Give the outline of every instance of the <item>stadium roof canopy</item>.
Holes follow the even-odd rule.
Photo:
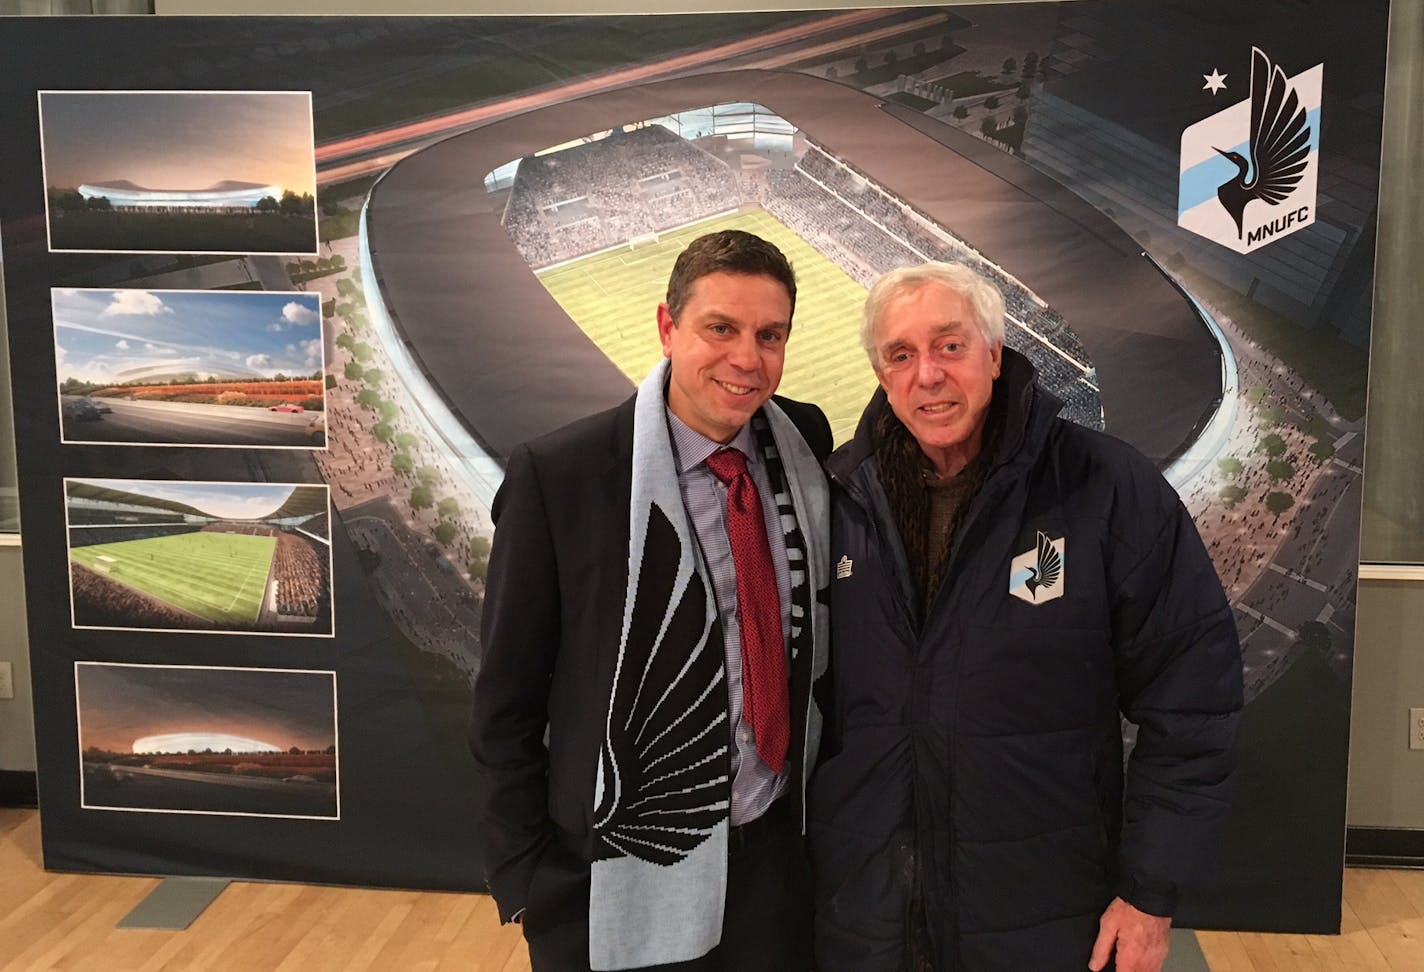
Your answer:
[[[160,498],[101,486],[91,483],[75,480],[71,480],[66,483],[69,498],[91,500],[152,510],[159,510],[200,517],[212,516],[192,506],[175,500]]]
[[[224,180],[202,189],[157,189],[140,186],[126,180],[109,181],[79,185],[77,192],[85,198],[107,198],[111,205],[118,207],[164,207],[177,206],[225,208],[255,207],[262,198],[280,199],[283,190],[277,185]]]
[[[327,512],[327,491],[325,487],[317,486],[297,486],[281,506],[262,518],[277,520],[304,517]]]
[[[948,229],[1055,307],[1081,339],[1095,364],[1108,430],[1137,446],[1163,468],[1190,443],[1221,398],[1222,373],[1220,348],[1189,302],[1114,223],[1067,189],[1011,155],[927,116],[905,111],[839,83],[796,73],[746,70],[692,76],[595,94],[492,122],[411,155],[393,167],[372,191],[366,214],[369,254],[386,308],[419,365],[469,430],[499,459],[521,442],[619,402],[631,392],[630,383],[568,317],[538,281],[501,226],[500,202],[486,192],[480,176],[506,163],[586,133],[703,106],[748,100],[776,111],[821,146]],[[630,320],[652,321],[653,307],[629,307]]]

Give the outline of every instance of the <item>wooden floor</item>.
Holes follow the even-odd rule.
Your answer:
[[[158,884],[157,879],[47,873],[41,867],[39,821],[37,811],[0,808],[0,972],[87,970],[94,972],[341,972],[444,972],[528,972],[530,965],[517,925],[500,927],[491,900],[485,895],[406,892],[235,882],[184,932],[117,929],[116,924]],[[1342,936],[1199,933],[1198,938],[1213,972],[1354,972],[1417,972],[1424,969],[1424,872],[1359,870],[1346,871]]]

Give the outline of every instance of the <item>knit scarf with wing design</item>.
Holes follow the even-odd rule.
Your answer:
[[[628,592],[605,738],[597,772],[589,924],[591,969],[612,970],[688,961],[708,953],[720,940],[726,884],[730,765],[727,691],[716,607],[695,534],[683,507],[663,396],[668,370],[664,360],[640,386],[635,404]],[[792,658],[811,650],[813,678],[825,670],[826,630],[813,594],[827,583],[826,531],[828,500],[818,463],[788,417],[770,402],[752,426],[765,457],[783,526],[792,582]],[[820,713],[811,711],[803,744],[813,754],[819,737]]]

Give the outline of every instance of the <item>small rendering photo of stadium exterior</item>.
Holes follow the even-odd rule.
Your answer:
[[[314,144],[310,92],[176,91],[40,91],[39,100],[49,246],[54,252],[263,253],[314,255],[317,251]]]
[[[217,814],[333,820],[340,818],[335,671],[100,663],[81,660],[74,667],[80,770],[80,804],[86,809],[193,814]]]
[[[72,617],[75,628],[118,629],[288,636],[334,636],[328,487],[311,485],[88,479],[65,479]]]
[[[62,441],[67,443],[321,449],[326,447],[324,356],[320,294],[297,292],[53,288],[51,292]]]

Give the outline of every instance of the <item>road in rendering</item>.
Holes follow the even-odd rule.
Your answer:
[[[330,817],[338,815],[335,784],[312,780],[280,779],[135,766],[85,763],[83,801],[85,806],[98,807]]]
[[[298,413],[273,412],[264,407],[102,399],[102,405],[113,410],[85,422],[67,414],[64,420],[64,441],[74,443],[125,443],[325,448],[325,430],[309,431],[309,424],[324,413],[309,411]],[[70,406],[76,399],[65,396],[64,405]]]
[[[713,66],[776,67],[845,45],[845,39],[807,51],[806,44],[819,37],[860,30],[853,40],[858,44],[948,21],[950,17],[941,11],[876,30],[870,25],[888,18],[903,18],[903,11],[876,9],[847,11],[803,24],[648,63],[619,68],[571,82],[325,143],[315,148],[319,184],[327,185],[382,172],[418,149],[493,120],[595,94]]]

